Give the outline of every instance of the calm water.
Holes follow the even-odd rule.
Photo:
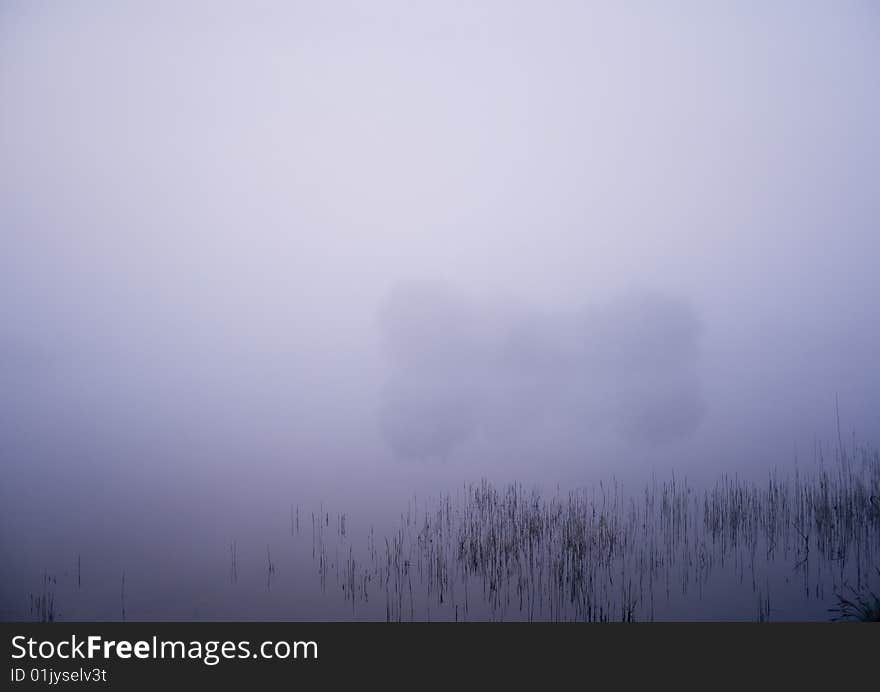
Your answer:
[[[186,504],[185,510],[151,514],[147,526],[102,524],[99,516],[92,517],[93,544],[54,546],[49,554],[32,545],[21,553],[28,564],[4,590],[5,619],[112,619],[645,620],[828,620],[839,595],[880,587],[880,459],[876,451],[860,449],[800,468],[770,473],[762,482],[726,476],[702,487],[673,476],[626,484],[613,479],[570,491],[484,482],[462,484],[443,494],[402,497],[395,507],[384,495],[372,504],[350,487],[347,506],[308,502],[252,502],[244,495],[239,506]]]

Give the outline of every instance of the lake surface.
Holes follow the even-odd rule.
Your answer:
[[[281,493],[253,497],[243,482],[234,502],[201,504],[181,486],[178,501],[150,513],[148,493],[128,513],[81,509],[62,544],[32,541],[22,547],[18,568],[4,587],[3,619],[108,620],[222,619],[347,620],[827,620],[837,616],[838,596],[879,591],[880,573],[880,457],[876,450],[857,449],[806,465],[770,472],[763,481],[722,475],[713,483],[695,483],[675,476],[623,482],[612,477],[579,489],[541,488],[536,484],[479,482],[458,484],[445,492],[371,494],[371,487],[355,478],[335,503],[313,502],[313,493],[283,503]]]

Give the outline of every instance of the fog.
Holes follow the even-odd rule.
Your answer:
[[[487,477],[573,487],[613,475],[636,479],[672,469],[704,479],[726,472],[752,474],[813,457],[816,443],[838,444],[838,407],[842,439],[880,442],[880,323],[876,285],[880,240],[880,13],[872,2],[683,3],[539,2],[11,2],[0,8],[0,614],[18,612],[25,587],[50,559],[101,545],[122,564],[153,549],[167,560],[185,543],[246,526],[284,518],[292,501],[395,508],[397,499]]]
[[[569,445],[568,454],[580,463],[606,436],[609,425],[625,441],[660,444],[693,434],[702,417],[703,402],[696,364],[698,323],[689,305],[660,297],[628,296],[600,308],[586,308],[568,315],[478,306],[441,284],[411,283],[394,288],[381,314],[390,369],[382,407],[382,428],[390,448],[402,459],[445,459],[478,436],[484,443],[477,458],[498,458],[499,450],[533,460],[550,454],[561,460],[560,443]]]

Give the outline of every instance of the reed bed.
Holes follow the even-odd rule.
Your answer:
[[[725,474],[711,487],[699,490],[683,479],[653,480],[638,492],[629,494],[616,480],[589,489],[548,496],[517,483],[500,488],[486,481],[460,487],[459,491],[421,504],[412,502],[389,534],[378,540],[371,528],[363,545],[351,540],[351,521],[341,514],[332,519],[325,509],[312,518],[312,554],[323,590],[337,588],[351,604],[354,615],[364,606],[382,599],[386,620],[487,619],[610,621],[653,620],[659,603],[697,598],[714,579],[752,590],[754,607],[751,619],[771,620],[775,612],[770,592],[780,576],[806,599],[828,601],[845,589],[860,594],[880,573],[880,452],[855,448],[837,452],[829,465],[820,455],[812,472],[796,471],[784,477],[773,471],[762,484]]]

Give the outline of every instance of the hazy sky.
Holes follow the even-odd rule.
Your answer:
[[[517,462],[534,476],[670,464],[715,470],[789,463],[796,448],[806,457],[815,438],[835,440],[834,400],[839,394],[844,432],[875,443],[880,435],[880,318],[876,289],[880,240],[880,10],[875,2],[363,2],[5,2],[0,3],[0,493],[4,549],[21,540],[21,515],[48,501],[73,509],[91,491],[120,505],[140,488],[224,483],[231,478],[345,478],[401,468],[383,440],[379,418],[389,375],[377,314],[393,287],[409,281],[441,281],[477,305],[514,306],[517,315],[574,316],[580,310],[609,310],[627,295],[658,293],[684,305],[700,326],[685,378],[700,390],[699,426],[669,444],[602,447],[602,456],[592,455],[592,421],[585,420],[581,437],[561,451],[550,433],[540,460]],[[491,444],[447,461],[457,482],[487,473],[507,459]],[[573,370],[590,382],[590,369]]]

